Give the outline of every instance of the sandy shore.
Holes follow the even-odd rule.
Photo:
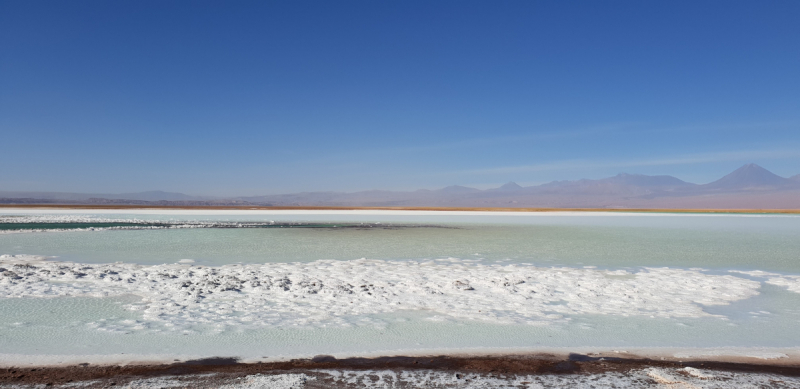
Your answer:
[[[403,382],[421,384],[420,377],[433,383],[434,378],[455,380],[457,388],[458,379],[469,376],[476,382],[490,380],[506,382],[523,379],[553,381],[580,381],[592,376],[595,381],[602,377],[624,380],[629,376],[632,380],[651,379],[656,384],[678,379],[707,381],[712,377],[736,377],[785,382],[790,388],[800,384],[800,360],[793,358],[774,360],[751,358],[726,358],[711,360],[699,358],[680,360],[674,358],[656,359],[639,357],[632,354],[608,353],[604,354],[573,354],[561,355],[549,354],[466,356],[405,356],[337,359],[331,356],[319,356],[309,359],[295,359],[283,362],[242,363],[230,358],[213,358],[163,364],[96,365],[84,364],[60,367],[7,367],[0,370],[0,387],[35,387],[40,384],[49,387],[156,387],[165,385],[165,380],[187,387],[273,387],[267,386],[246,386],[242,380],[259,378],[263,381],[288,382],[292,385],[282,386],[276,383],[274,387],[339,387],[343,388],[362,387],[358,380],[343,380],[342,376],[360,377],[372,380],[381,375],[394,378],[397,387],[406,387]],[[291,384],[297,380],[301,380],[302,385]]]

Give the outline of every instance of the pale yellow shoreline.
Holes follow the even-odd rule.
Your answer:
[[[0,204],[0,209],[50,209],[67,210],[71,209],[80,210],[216,210],[231,210],[244,211],[249,210],[272,211],[289,211],[293,210],[312,211],[363,211],[437,211],[446,212],[450,211],[459,212],[602,212],[629,213],[696,213],[719,214],[800,214],[800,209],[681,209],[659,208],[526,208],[500,207],[367,207],[345,206],[170,206],[148,205],[123,205],[59,204]]]

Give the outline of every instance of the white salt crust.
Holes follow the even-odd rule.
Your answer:
[[[766,272],[757,270],[755,271],[730,271],[733,273],[745,274],[753,277],[768,278],[766,282],[768,284],[786,287],[790,292],[800,293],[800,275],[783,275],[776,273]]]
[[[370,315],[410,310],[427,312],[432,320],[474,320],[490,322],[541,325],[569,320],[570,315],[599,314],[606,315],[691,318],[713,316],[703,310],[702,305],[723,305],[757,295],[760,282],[733,276],[707,274],[698,269],[642,268],[635,272],[563,267],[545,268],[522,264],[483,264],[457,259],[420,262],[416,261],[353,260],[349,261],[321,260],[308,263],[278,263],[209,267],[175,264],[152,266],[119,263],[96,264],[44,261],[20,263],[3,259],[0,263],[0,298],[79,296],[105,297],[127,295],[138,295],[142,300],[127,305],[129,309],[142,312],[141,320],[93,323],[99,329],[113,331],[144,330],[189,330],[196,326],[255,328],[270,326],[323,326],[382,325]]]
[[[112,219],[93,216],[67,215],[0,215],[0,224],[7,223],[138,223],[144,224],[148,222],[146,220],[136,219]],[[140,227],[102,227],[80,228],[46,229],[5,230],[0,230],[0,234],[14,234],[19,233],[42,232],[75,231],[96,231],[112,229],[162,229],[167,227],[148,227],[144,225]],[[176,228],[183,227],[176,224]]]
[[[85,223],[116,223],[139,224],[138,225],[99,227],[59,228],[4,230],[0,230],[0,234],[11,234],[41,232],[88,231],[121,230],[187,229],[196,228],[216,228],[223,227],[227,228],[246,227],[252,227],[255,223],[251,222],[198,221],[154,220],[148,220],[135,218],[129,219],[113,219],[94,216],[66,215],[0,215],[0,224],[10,223],[21,224],[41,223],[56,224]],[[255,224],[270,224],[270,222],[260,222]],[[147,224],[161,224],[156,226]]]
[[[721,348],[723,349],[715,349],[685,350],[673,354],[673,358],[686,359],[715,359],[735,357],[741,358],[767,360],[775,360],[789,358],[787,353],[778,351],[762,350],[754,348],[737,350],[735,349]]]
[[[283,374],[271,375],[257,374],[239,378],[238,382],[221,386],[220,389],[259,389],[263,388],[286,389],[301,389],[305,387],[307,382],[316,379],[305,374]]]
[[[132,381],[119,387],[126,389],[150,389],[173,388],[203,388],[230,389],[300,389],[305,388],[308,381],[312,381],[316,378],[303,374],[278,374],[272,375],[256,374],[235,379],[230,384],[213,385],[209,386],[203,385],[204,377],[191,376],[187,377],[164,377],[144,379]]]
[[[766,281],[769,284],[787,287],[788,290],[796,293],[800,293],[800,276],[783,276],[781,277],[773,277]]]
[[[769,374],[749,373],[738,373],[689,368],[648,368],[623,372],[611,372],[591,374],[531,375],[509,375],[445,372],[428,370],[402,371],[385,370],[381,371],[336,371],[324,370],[316,372],[326,374],[317,379],[331,379],[338,387],[357,388],[533,388],[583,388],[587,389],[602,388],[698,388],[706,389],[751,388],[800,388],[800,379]]]
[[[520,388],[535,389],[558,388],[581,388],[588,389],[615,388],[619,389],[650,388],[736,389],[745,388],[800,388],[800,378],[760,373],[739,373],[691,368],[658,368],[652,367],[624,372],[611,372],[588,374],[568,374],[518,375],[484,374],[461,372],[446,372],[431,370],[320,370],[304,373],[258,374],[227,380],[227,383],[213,383],[215,378],[213,374],[189,376],[173,376],[133,380],[115,387],[131,389],[182,388],[251,389],[300,389],[309,387],[318,388],[334,385],[338,388],[404,388],[466,388],[470,389],[487,388]],[[68,388],[102,388],[102,381],[84,381],[49,387]],[[44,388],[44,385],[0,385],[2,389]]]
[[[6,254],[4,255],[0,255],[0,263],[9,264],[17,264],[15,263],[23,264],[29,262],[36,262],[44,260],[54,258],[52,257],[33,255],[28,255],[24,254],[12,255]]]
[[[145,222],[144,220],[136,219],[116,219],[102,218],[94,216],[82,215],[41,215],[36,214],[32,215],[0,215],[0,223],[84,223],[93,222],[97,223],[102,222],[126,222],[130,223],[141,222]]]

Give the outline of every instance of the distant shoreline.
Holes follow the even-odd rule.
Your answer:
[[[463,212],[528,212],[532,213],[543,212],[604,212],[627,213],[697,213],[720,214],[800,214],[800,209],[681,209],[659,208],[553,208],[476,207],[401,207],[379,206],[374,207],[344,206],[183,206],[161,205],[104,205],[82,204],[0,204],[0,209],[52,209],[67,210],[71,209],[80,210],[141,210],[228,210],[245,211],[250,210],[271,211],[289,211],[293,210],[312,211],[316,210],[323,211],[371,211],[422,211]]]

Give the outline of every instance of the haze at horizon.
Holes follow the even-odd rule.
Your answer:
[[[21,191],[128,192],[157,189],[200,195],[253,195],[304,191],[437,188],[453,184],[486,188],[512,180],[526,186],[553,180],[607,177],[618,173],[667,174],[695,183],[711,182],[745,163],[754,162],[784,177],[800,173],[800,25],[800,5],[795,2],[558,3],[554,2],[268,2],[39,2],[5,1],[0,4],[0,122],[4,148],[0,156],[0,189]]]

